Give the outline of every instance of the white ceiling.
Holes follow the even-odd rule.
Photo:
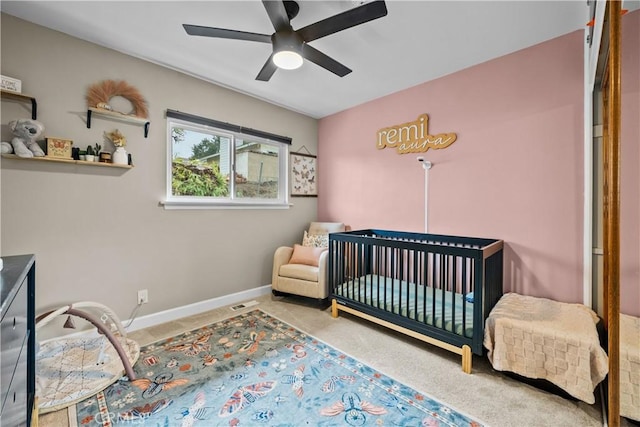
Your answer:
[[[413,86],[562,35],[584,27],[588,16],[587,1],[387,1],[387,16],[309,43],[354,71],[341,79],[307,60],[299,70],[277,70],[269,82],[255,81],[256,76],[271,52],[271,46],[265,43],[188,36],[182,27],[183,23],[232,29],[272,35],[273,28],[260,1],[54,1],[3,1],[0,6],[3,12],[133,56],[148,60],[316,118],[321,118],[379,97]],[[300,12],[291,25],[296,29],[357,6],[360,1],[300,1]]]

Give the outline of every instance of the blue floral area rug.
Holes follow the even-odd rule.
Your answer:
[[[98,394],[77,404],[75,409],[78,426],[147,426],[151,427],[188,426],[420,426],[482,426],[479,422],[420,392],[406,386],[286,323],[258,309],[141,348],[141,355],[134,368],[138,379],[130,381],[125,377]]]

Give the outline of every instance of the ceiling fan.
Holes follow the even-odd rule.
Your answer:
[[[341,77],[349,74],[352,70],[316,49],[310,46],[309,42],[367,22],[387,15],[387,9],[384,1],[375,1],[366,3],[354,8],[296,30],[291,27],[291,20],[296,17],[299,11],[299,4],[294,1],[286,1],[261,0],[276,32],[271,35],[261,34],[228,29],[182,24],[188,35],[272,43],[273,52],[257,75],[256,80],[268,81],[278,68],[289,69],[294,69],[301,66],[304,58]]]

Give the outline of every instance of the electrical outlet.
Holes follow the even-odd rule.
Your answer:
[[[148,303],[148,290],[144,289],[145,290],[140,290],[138,291],[137,300],[138,305],[140,305]]]

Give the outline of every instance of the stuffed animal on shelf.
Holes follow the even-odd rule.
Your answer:
[[[37,121],[29,119],[20,119],[9,122],[9,127],[15,137],[11,141],[15,154],[21,157],[41,157],[46,155],[35,140],[43,133],[44,129],[43,124]]]

